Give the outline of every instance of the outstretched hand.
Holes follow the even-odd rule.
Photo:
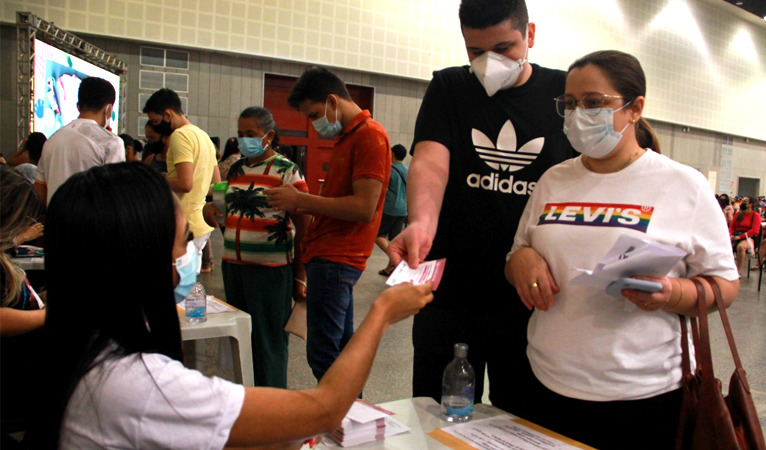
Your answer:
[[[430,250],[433,242],[433,236],[428,233],[425,228],[416,224],[411,224],[401,232],[390,244],[388,251],[389,256],[394,264],[398,264],[405,259],[411,268],[415,268],[424,261]]]
[[[381,293],[374,303],[372,308],[382,308],[386,322],[390,325],[417,313],[427,304],[433,300],[432,287],[430,281],[425,284],[416,286],[409,283],[400,284],[387,289]]]

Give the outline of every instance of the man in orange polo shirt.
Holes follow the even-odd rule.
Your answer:
[[[369,111],[361,109],[351,98],[342,79],[324,68],[313,67],[306,70],[294,87],[287,100],[290,105],[310,119],[317,132],[324,137],[337,138],[327,172],[326,180],[317,196],[300,192],[290,185],[265,191],[270,205],[289,211],[297,210],[314,215],[301,244],[301,256],[307,272],[307,359],[317,380],[321,379],[353,334],[353,287],[360,276],[372,251],[379,226],[391,168],[390,144],[385,129],[372,119]]]

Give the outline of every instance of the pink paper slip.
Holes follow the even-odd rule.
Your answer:
[[[402,283],[408,282],[417,285],[422,285],[431,280],[433,290],[437,289],[444,271],[444,267],[446,263],[446,258],[436,260],[428,261],[421,264],[415,269],[410,268],[406,261],[402,261],[394,270],[387,280],[386,285],[393,286]]]

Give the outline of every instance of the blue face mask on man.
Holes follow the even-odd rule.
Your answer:
[[[182,302],[189,294],[197,279],[197,269],[196,265],[197,259],[197,248],[192,240],[187,243],[187,249],[185,255],[177,258],[174,264],[175,269],[179,277],[178,285],[175,287],[174,292],[176,303]]]
[[[328,103],[326,101],[325,108],[325,112],[324,116],[313,121],[312,120],[312,124],[319,135],[323,137],[329,138],[333,138],[337,136],[341,133],[342,129],[342,125],[338,117],[338,110],[336,107],[336,121],[332,123],[329,122],[327,118],[327,107]]]
[[[263,146],[262,141],[268,133],[262,137],[245,137],[237,138],[238,143],[238,147],[243,157],[248,158],[257,158],[264,154],[269,145]]]

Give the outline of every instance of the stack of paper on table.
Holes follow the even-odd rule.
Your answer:
[[[389,411],[369,404],[358,399],[352,406],[346,416],[336,430],[331,433],[330,437],[342,447],[348,447],[382,439],[388,435],[400,433],[409,430],[399,423],[395,423],[389,416],[393,414]],[[390,427],[395,428],[394,433],[387,432],[387,423]]]
[[[358,445],[364,443],[382,439],[385,435],[385,423],[384,419],[378,419],[365,423],[357,423],[345,418],[340,426],[330,435],[332,439],[342,446],[346,447]]]

